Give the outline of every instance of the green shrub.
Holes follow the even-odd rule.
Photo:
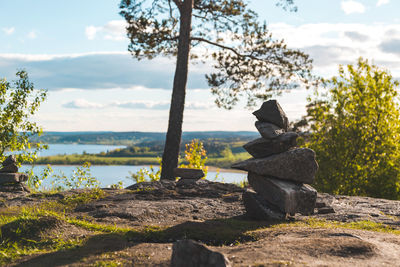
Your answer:
[[[315,186],[318,190],[335,194],[358,195],[396,199],[400,199],[400,126],[399,101],[397,90],[398,84],[386,70],[381,69],[374,65],[369,65],[367,61],[360,58],[356,66],[348,65],[346,70],[340,65],[339,76],[325,81],[326,91],[315,93],[314,97],[309,99],[309,104],[307,110],[307,119],[311,127],[311,136],[307,146],[315,150],[320,168],[317,174]]]
[[[195,139],[191,141],[191,143],[186,145],[185,154],[185,161],[187,161],[187,164],[181,164],[180,167],[183,168],[191,168],[202,169],[204,172],[206,177],[208,169],[205,165],[207,159],[206,152],[201,141]],[[137,183],[148,181],[156,181],[160,180],[161,175],[161,171],[162,165],[161,158],[158,158],[159,164],[158,170],[151,165],[149,169],[145,168],[141,168],[135,173],[130,172],[130,176],[127,177],[133,179]]]
[[[187,164],[181,164],[180,167],[183,168],[187,168],[202,169],[205,174],[205,178],[207,176],[208,168],[205,164],[207,160],[207,154],[206,150],[205,150],[202,142],[197,139],[193,139],[190,144],[186,144],[185,149],[185,161],[187,161]]]
[[[24,162],[33,163],[37,156],[37,151],[48,147],[40,142],[32,143],[30,137],[41,134],[43,129],[34,122],[30,121],[30,117],[34,115],[41,103],[45,100],[47,91],[43,90],[35,90],[33,83],[29,82],[28,74],[24,71],[18,71],[16,75],[18,79],[12,83],[8,83],[6,79],[0,79],[0,162],[4,161],[7,152],[20,151],[16,156],[19,165]]]
[[[40,190],[43,181],[52,178],[50,190],[57,191],[61,191],[73,189],[84,188],[99,188],[100,182],[96,178],[91,175],[90,170],[90,166],[91,166],[89,162],[85,162],[82,166],[77,167],[69,177],[61,171],[58,173],[54,173],[50,165],[49,165],[38,175],[33,172],[33,168],[27,172],[29,177],[27,183],[29,187],[35,190]]]

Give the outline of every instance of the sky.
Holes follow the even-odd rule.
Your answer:
[[[152,60],[136,61],[127,50],[129,42],[126,36],[124,19],[119,15],[119,0],[73,0],[65,1],[43,0],[0,0],[0,77],[12,82],[18,69],[25,69],[36,88],[48,89],[48,96],[33,119],[47,131],[144,131],[163,132],[167,130],[169,108],[175,59],[158,57]],[[336,75],[339,64],[355,64],[357,59],[361,56],[390,71],[395,78],[400,79],[400,0],[295,0],[298,12],[287,12],[276,6],[275,0],[249,0],[249,6],[258,13],[261,21],[265,21],[274,38],[284,39],[288,46],[308,53],[314,61],[314,74],[327,78]],[[255,117],[250,113],[259,107],[249,109],[241,102],[232,110],[217,109],[204,77],[211,68],[197,64],[190,67],[183,127],[183,131],[209,131],[213,130],[236,131],[255,131]],[[313,92],[302,89],[298,89],[276,97],[291,121],[295,121],[305,114],[306,97]]]

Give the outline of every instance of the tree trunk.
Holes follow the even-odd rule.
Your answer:
[[[181,141],[183,117],[185,101],[185,97],[188,72],[188,66],[190,47],[190,38],[193,3],[194,0],[184,0],[179,8],[180,10],[180,29],[178,45],[178,50],[175,74],[174,79],[169,118],[168,130],[166,135],[166,139],[162,161],[162,166],[161,179],[167,179],[174,180],[173,169],[177,167]]]

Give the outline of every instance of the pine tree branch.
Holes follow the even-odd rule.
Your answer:
[[[251,55],[242,54],[240,53],[234,48],[220,44],[216,42],[211,41],[200,37],[191,37],[191,40],[195,41],[204,42],[218,47],[223,49],[232,51],[235,54],[240,57],[245,58],[247,57],[256,60],[260,60],[260,58],[258,58],[250,54]]]

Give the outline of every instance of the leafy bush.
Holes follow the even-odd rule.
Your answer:
[[[158,169],[154,168],[151,164],[149,169],[145,168],[143,168],[139,169],[136,173],[129,172],[130,176],[127,178],[131,178],[137,183],[148,181],[156,181],[160,180],[161,174],[161,158],[158,158],[159,164],[159,165]]]
[[[29,170],[28,173],[29,178],[27,183],[29,187],[38,190],[40,189],[43,181],[47,179],[52,179],[51,184],[51,190],[60,191],[73,189],[84,188],[99,188],[100,182],[96,178],[91,175],[90,170],[90,163],[86,162],[81,166],[77,167],[73,172],[71,176],[69,177],[62,172],[57,173],[53,173],[51,166],[49,165],[43,170],[40,175],[34,174],[33,169]]]
[[[183,168],[191,168],[202,169],[204,172],[206,177],[208,169],[205,165],[206,159],[207,161],[206,151],[203,146],[203,143],[196,139],[193,139],[190,144],[186,144],[185,155],[185,159],[187,162],[187,164],[181,164],[180,167]],[[159,163],[159,167],[155,168],[151,165],[149,169],[145,168],[141,168],[135,173],[130,172],[130,176],[127,178],[131,178],[137,183],[148,181],[156,181],[160,180],[161,174],[161,167],[162,165],[161,158],[158,158]]]
[[[4,161],[7,152],[18,151],[20,152],[16,155],[18,163],[27,162],[32,163],[36,158],[37,152],[47,146],[39,142],[31,143],[29,138],[41,134],[43,130],[35,123],[30,121],[30,116],[34,115],[37,110],[46,97],[46,90],[35,90],[33,83],[29,82],[28,74],[24,71],[18,71],[16,75],[18,79],[12,83],[8,83],[6,79],[0,79],[0,161]]]
[[[180,167],[183,168],[187,168],[202,169],[205,174],[205,178],[207,175],[208,169],[209,168],[205,166],[205,164],[207,160],[207,156],[206,155],[207,153],[203,146],[203,143],[197,139],[193,139],[190,144],[186,144],[185,148],[185,161],[187,161],[187,164],[181,164]]]
[[[310,124],[312,133],[309,142],[305,144],[316,151],[317,159],[320,167],[316,178],[315,187],[319,190],[336,194],[358,195],[396,199],[400,199],[400,122],[398,90],[399,83],[385,70],[381,69],[374,65],[369,65],[367,61],[360,58],[356,66],[347,65],[347,73],[341,65],[339,71],[339,76],[325,81],[326,89],[323,93],[316,92],[307,108],[307,120]]]

